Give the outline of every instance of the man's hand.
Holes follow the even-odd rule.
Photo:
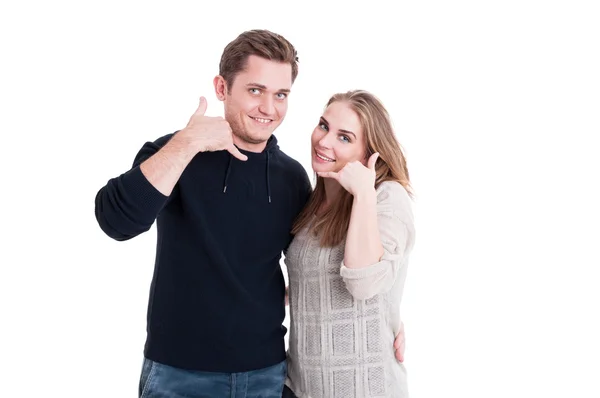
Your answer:
[[[404,325],[402,321],[401,323],[400,329],[399,331],[394,342],[394,347],[395,355],[396,359],[400,362],[404,362],[405,340]]]
[[[207,105],[206,97],[200,97],[200,102],[198,108],[191,117],[186,127],[177,133],[174,138],[181,140],[191,149],[196,153],[201,152],[226,150],[239,160],[246,161],[248,157],[240,152],[233,142],[232,130],[228,122],[223,117],[213,117],[205,116]]]
[[[285,305],[288,306],[289,304],[289,286],[286,286],[285,293]]]

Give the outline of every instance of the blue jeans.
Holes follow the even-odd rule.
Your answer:
[[[176,368],[144,358],[139,387],[139,398],[146,398],[246,398],[281,398],[287,369],[286,361],[267,368],[247,372],[235,373],[224,373],[193,371]]]

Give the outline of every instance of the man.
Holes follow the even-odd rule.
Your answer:
[[[183,396],[196,397],[281,397],[285,376],[284,278],[279,263],[282,252],[291,240],[290,232],[293,221],[304,205],[311,191],[309,178],[301,165],[280,150],[273,132],[282,122],[287,112],[287,98],[298,72],[297,54],[291,43],[281,36],[265,30],[246,31],[226,46],[221,58],[219,75],[214,78],[215,95],[224,105],[225,118],[205,116],[206,99],[202,97],[199,106],[184,129],[145,144],[137,154],[131,170],[109,181],[98,193],[96,199],[96,217],[104,233],[117,240],[130,239],[150,229],[156,219],[157,225],[157,252],[148,308],[147,333],[139,394],[143,397]]]

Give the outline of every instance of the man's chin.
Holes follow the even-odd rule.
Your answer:
[[[247,135],[233,134],[235,135],[234,139],[234,143],[239,147],[251,151],[256,152],[266,145],[266,143],[270,136],[253,136]],[[260,148],[255,148],[258,146]]]
[[[271,137],[272,133],[273,132],[265,133],[267,132],[263,132],[259,133],[249,133],[251,134],[246,133],[242,135],[238,135],[238,138],[243,141],[249,144],[256,145],[265,143]]]

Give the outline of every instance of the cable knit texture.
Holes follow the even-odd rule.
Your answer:
[[[400,327],[400,307],[409,255],[414,245],[414,223],[410,199],[405,189],[396,182],[384,182],[377,190],[378,227],[385,253],[379,262],[362,268],[352,269],[343,266],[345,242],[333,248],[319,247],[319,239],[305,229],[296,235],[287,252],[285,260],[288,268],[290,301],[290,343],[288,353],[288,377],[286,383],[298,397],[366,398],[373,397],[408,398],[405,366],[395,359],[393,345],[394,339]]]

